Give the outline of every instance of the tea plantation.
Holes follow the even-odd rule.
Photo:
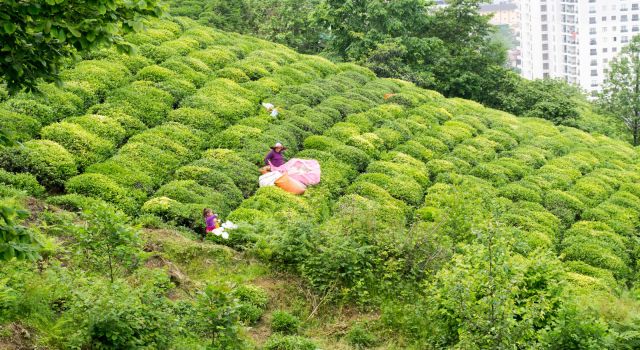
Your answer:
[[[42,85],[39,94],[0,95],[0,127],[11,131],[19,143],[0,153],[0,195],[2,201],[28,210],[14,214],[13,230],[27,230],[38,243],[1,247],[6,260],[0,265],[0,348],[15,349],[316,349],[632,349],[640,347],[638,260],[640,253],[640,152],[625,142],[536,119],[515,117],[466,100],[450,99],[399,80],[381,79],[362,67],[299,54],[283,46],[242,35],[217,31],[182,17],[147,22],[147,30],[125,37],[139,52],[131,57],[106,49],[94,52],[63,74],[64,86]],[[270,144],[285,143],[287,157],[318,159],[322,169],[322,182],[298,197],[275,187],[258,188],[259,168]],[[195,237],[203,228],[202,211],[205,206],[239,226],[227,240],[211,235],[202,243]],[[279,107],[279,117],[272,118],[259,103],[268,101]],[[38,260],[10,258],[37,248]]]

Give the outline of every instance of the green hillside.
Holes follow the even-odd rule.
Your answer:
[[[96,51],[62,74],[64,86],[42,85],[40,94],[0,95],[0,128],[11,131],[19,144],[1,150],[0,193],[2,201],[30,210],[17,220],[39,238],[42,245],[39,261],[8,260],[0,265],[0,348],[21,348],[296,349],[397,349],[484,348],[630,349],[640,346],[638,267],[640,216],[640,152],[627,143],[538,119],[520,118],[461,99],[450,99],[399,80],[377,78],[368,70],[352,64],[336,64],[319,57],[299,54],[285,47],[251,37],[208,29],[187,18],[149,21],[147,30],[125,37],[140,53],[131,57],[109,50]],[[288,146],[287,157],[318,159],[322,168],[322,182],[296,197],[276,187],[258,188],[259,167],[270,145],[278,141]],[[214,235],[199,243],[195,233],[203,230],[202,210],[206,207],[239,225],[227,241]],[[281,113],[274,120],[259,103],[272,102]],[[2,248],[8,259],[27,248],[18,244]]]

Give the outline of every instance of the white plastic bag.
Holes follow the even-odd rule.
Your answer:
[[[271,111],[274,107],[274,105],[270,103],[266,102],[264,102],[263,101],[262,106],[268,110],[266,111]]]
[[[259,186],[262,187],[273,186],[276,180],[278,180],[282,175],[283,174],[277,171],[273,171],[260,176],[259,179]]]
[[[276,117],[280,114],[279,113],[277,109],[273,109],[271,112],[270,116],[274,118],[278,118]]]

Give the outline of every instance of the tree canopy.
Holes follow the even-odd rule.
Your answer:
[[[632,133],[633,139],[633,144],[637,146],[640,142],[640,36],[635,36],[629,45],[624,48],[619,56],[613,59],[610,64],[610,69],[601,94],[601,103],[604,108],[623,121],[627,128]]]
[[[72,0],[48,0],[44,1],[26,0],[5,0],[0,3],[0,41],[3,53],[0,59],[0,70],[10,92],[15,92],[24,88],[32,90],[40,79],[48,81],[57,81],[59,71],[67,58],[71,57],[77,52],[83,52],[100,46],[116,44],[118,48],[127,52],[131,50],[131,46],[122,40],[121,34],[142,29],[144,16],[159,16],[164,12],[160,0],[98,0],[94,1]]]

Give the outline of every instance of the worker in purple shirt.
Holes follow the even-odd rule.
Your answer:
[[[265,167],[260,170],[268,171],[272,168],[277,168],[283,165],[285,162],[284,158],[282,154],[286,149],[282,144],[278,142],[271,148],[271,150],[264,159]]]

